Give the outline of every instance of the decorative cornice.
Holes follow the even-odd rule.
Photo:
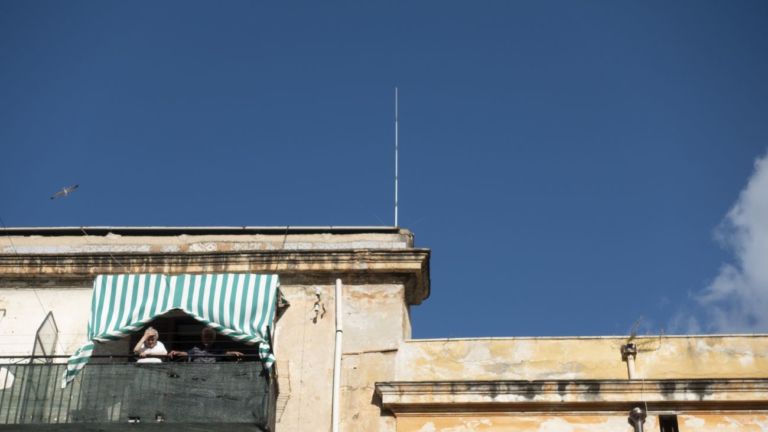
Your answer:
[[[408,304],[418,304],[429,296],[430,289],[429,268],[430,251],[426,249],[387,250],[279,250],[236,252],[170,253],[95,253],[0,255],[0,280],[22,280],[44,279],[50,281],[88,278],[100,274],[127,273],[168,273],[243,272],[266,272],[284,275],[319,275],[368,274],[391,275],[405,278]]]
[[[546,381],[442,381],[420,382],[377,382],[375,390],[381,401],[382,407],[397,414],[470,412],[557,411],[625,411],[640,403],[646,403],[651,410],[676,409],[696,410],[707,409],[721,409],[738,410],[768,408],[768,378],[749,379],[684,379],[662,380],[596,380]]]

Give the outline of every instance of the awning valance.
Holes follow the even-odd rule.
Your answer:
[[[194,275],[132,274],[100,275],[95,279],[87,331],[89,341],[75,352],[68,360],[67,370],[63,378],[62,387],[71,382],[89,360],[93,352],[95,340],[100,342],[119,339],[139,330],[149,321],[173,309],[179,309],[224,335],[247,344],[258,345],[258,352],[266,367],[270,368],[274,362],[268,332],[273,323],[279,279],[275,274],[257,274],[223,273]]]

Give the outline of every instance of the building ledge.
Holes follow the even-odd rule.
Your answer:
[[[8,286],[36,284],[47,286],[69,286],[91,280],[97,274],[138,273],[164,273],[169,274],[235,272],[266,273],[278,273],[285,284],[285,278],[324,275],[330,278],[352,276],[369,277],[384,276],[400,278],[406,287],[406,299],[409,304],[419,304],[430,295],[429,266],[430,251],[426,249],[406,249],[378,250],[362,249],[358,250],[277,250],[234,252],[137,253],[103,253],[0,255],[0,286]]]
[[[375,390],[383,408],[396,414],[407,414],[445,412],[554,411],[626,411],[640,403],[647,404],[649,410],[674,409],[685,409],[689,410],[712,409],[740,410],[764,408],[768,393],[768,378],[748,379],[684,379],[662,380],[589,380],[505,381],[442,381],[420,382],[377,382]]]

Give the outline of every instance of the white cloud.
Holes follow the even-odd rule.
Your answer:
[[[702,330],[720,332],[768,332],[768,155],[755,161],[755,171],[733,207],[726,216],[717,232],[718,237],[734,254],[734,262],[722,265],[717,276],[708,287],[694,296],[698,304],[703,308],[708,320],[701,325]],[[699,329],[699,322],[689,320],[689,330]]]

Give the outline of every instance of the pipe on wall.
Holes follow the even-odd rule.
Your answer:
[[[635,407],[630,411],[628,421],[633,427],[635,432],[643,432],[644,428],[644,423],[647,416],[647,412],[640,407]]]
[[[637,378],[636,377],[635,359],[638,351],[637,346],[633,343],[629,343],[621,346],[621,350],[622,358],[627,364],[628,379],[632,380]]]
[[[335,296],[335,322],[336,326],[335,335],[334,356],[332,402],[332,432],[339,432],[340,428],[340,396],[341,362],[343,330],[342,321],[342,279],[336,279]]]

